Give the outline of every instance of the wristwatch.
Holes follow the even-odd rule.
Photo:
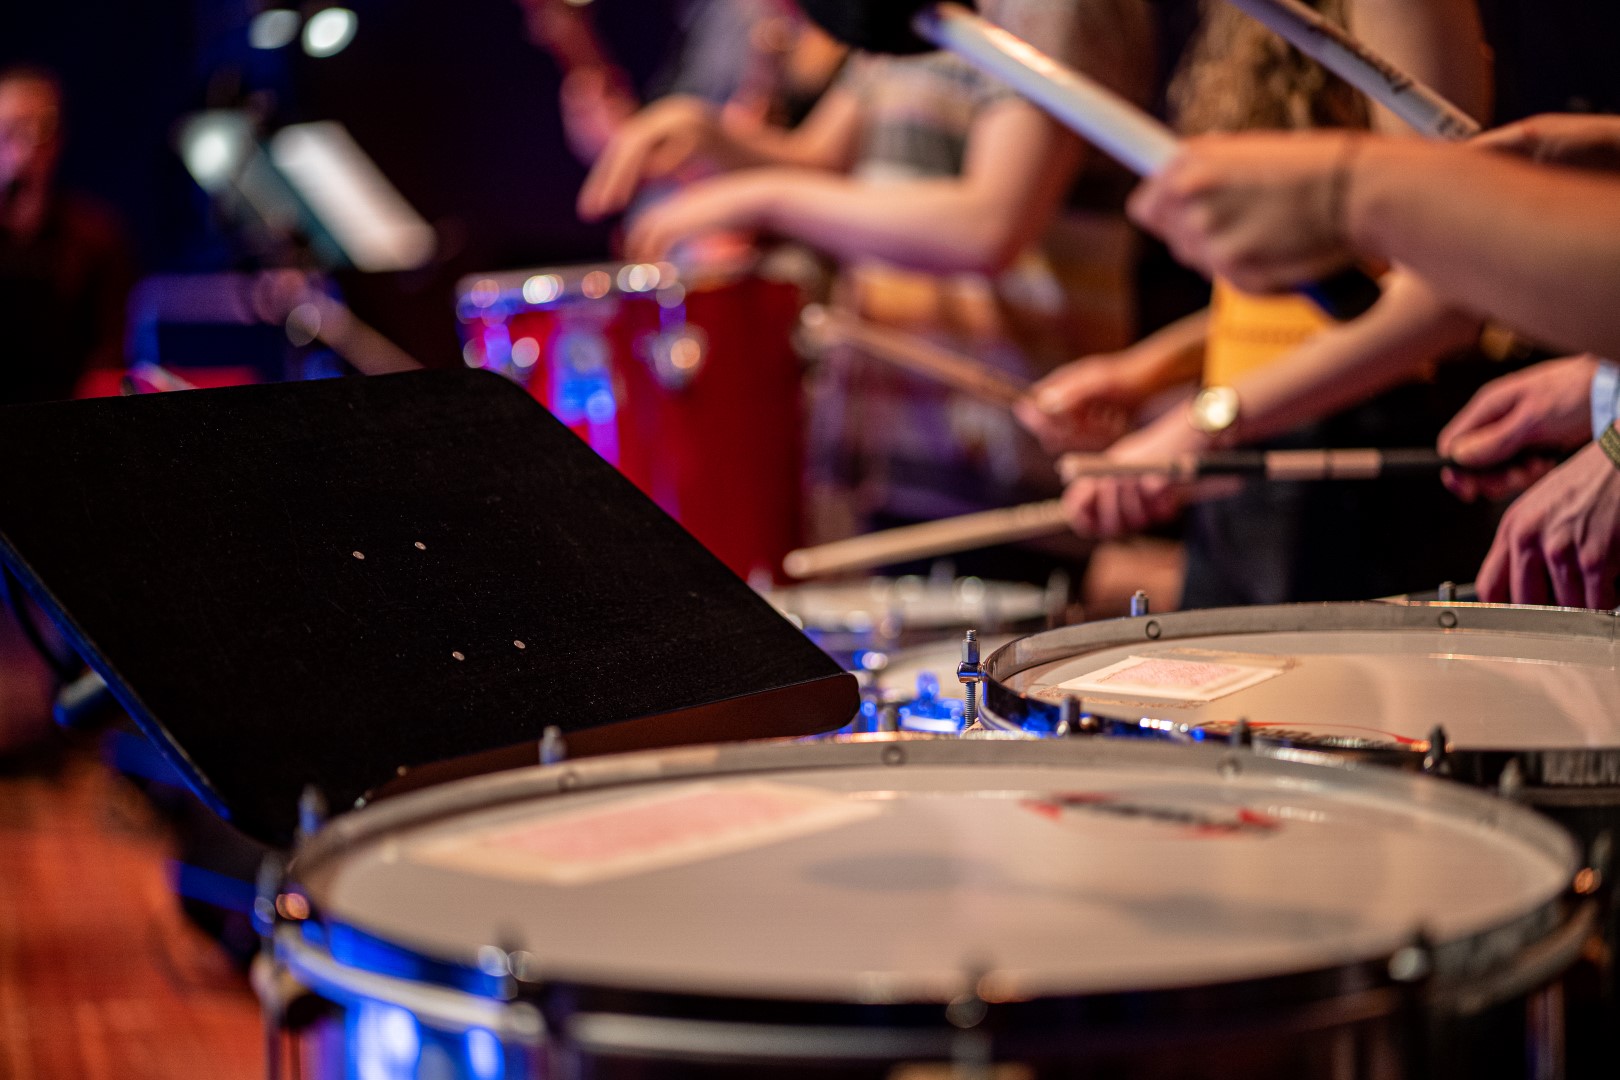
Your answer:
[[[1240,404],[1236,390],[1232,386],[1214,385],[1205,387],[1198,392],[1191,402],[1188,417],[1190,425],[1218,442],[1233,434],[1239,418]]]

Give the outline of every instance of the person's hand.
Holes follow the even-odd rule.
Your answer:
[[[772,170],[749,170],[692,183],[637,215],[624,238],[625,256],[635,262],[655,262],[668,259],[677,248],[706,235],[722,232],[747,232],[764,226],[773,192]]]
[[[1476,580],[1479,596],[1482,601],[1611,609],[1616,605],[1615,581],[1620,572],[1620,472],[1601,447],[1594,442],[1535,484],[1511,506],[1503,518]]]
[[[1170,520],[1192,496],[1194,485],[1173,482],[1168,476],[1162,474],[1120,477],[1080,477],[1067,485],[1061,499],[1070,525],[1081,536],[1105,539],[1140,532],[1155,524]],[[1185,409],[1177,407],[1140,430],[1118,441],[1106,451],[1109,458],[1120,463],[1159,462],[1206,450],[1208,439],[1188,424]]]
[[[1166,167],[1138,187],[1129,200],[1128,213],[1138,224],[1163,238],[1181,261],[1208,274],[1223,276],[1245,292],[1272,293],[1330,276],[1353,260],[1345,230],[1345,204],[1357,133],[1208,135],[1187,140]]]
[[[1612,171],[1620,170],[1620,117],[1579,114],[1542,114],[1484,132],[1470,141],[1473,146],[1516,154],[1538,162]]]
[[[1056,454],[1066,451],[1098,451],[1112,444],[1129,432],[1131,420],[1149,395],[1134,371],[1134,355],[1128,350],[1083,357],[1059,368],[1034,384],[1027,395],[1013,405],[1014,416],[1033,434],[1048,453]]]
[[[1484,468],[1505,462],[1527,449],[1572,450],[1590,440],[1590,389],[1598,358],[1586,355],[1548,361],[1502,377],[1485,384],[1438,435],[1437,448],[1442,456],[1466,466]],[[1550,461],[1530,461],[1496,472],[1473,473],[1447,469],[1442,473],[1446,486],[1467,502],[1480,497],[1503,498],[1524,490],[1553,468]]]
[[[622,124],[589,173],[578,195],[577,210],[583,220],[594,221],[625,209],[641,185],[651,180],[666,179],[710,156],[723,137],[715,110],[699,98],[676,94],[649,105]]]

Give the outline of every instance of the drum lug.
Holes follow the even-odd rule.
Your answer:
[[[1150,613],[1150,601],[1146,590],[1137,589],[1132,595],[1129,602],[1129,613],[1131,617],[1141,617]]]
[[[1444,726],[1436,725],[1428,735],[1428,748],[1423,758],[1422,769],[1426,773],[1432,775],[1447,775],[1451,772],[1448,757],[1448,739]]]
[[[565,760],[567,756],[567,746],[561,730],[557,725],[548,725],[543,731],[542,737],[539,743],[539,761],[541,765],[551,765],[559,763]]]
[[[1443,581],[1437,589],[1437,602],[1450,604],[1457,602],[1458,590],[1456,583],[1451,581]]]
[[[1388,973],[1393,980],[1403,983],[1416,983],[1427,979],[1433,970],[1433,946],[1427,934],[1420,930],[1414,936],[1411,943],[1395,951],[1388,961]]]
[[[1599,897],[1600,909],[1606,918],[1614,902],[1613,898],[1605,888],[1611,870],[1613,855],[1613,839],[1610,830],[1604,829],[1595,836],[1585,853],[1586,865],[1576,873],[1572,883],[1572,891],[1579,897]]]
[[[1512,801],[1518,801],[1521,796],[1524,785],[1523,770],[1517,758],[1508,761],[1498,778],[1497,786],[1499,796]]]
[[[1240,717],[1234,726],[1229,736],[1229,742],[1232,746],[1245,749],[1252,749],[1254,744],[1253,730],[1247,717]]]
[[[1066,737],[1078,732],[1082,723],[1081,716],[1081,700],[1075,695],[1066,695],[1062,700],[1059,707],[1059,718],[1053,733],[1059,737]]]
[[[976,630],[970,629],[965,632],[962,645],[962,657],[957,674],[964,688],[965,705],[963,714],[964,726],[972,725],[978,718],[978,685],[986,680],[980,660],[980,646]]]

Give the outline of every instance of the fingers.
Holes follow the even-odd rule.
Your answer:
[[[1456,443],[1509,415],[1518,400],[1511,381],[1495,380],[1480,388],[1443,428],[1437,438],[1437,448],[1442,455],[1461,461],[1469,459],[1458,458]]]
[[[1479,497],[1480,492],[1477,477],[1469,472],[1456,470],[1448,467],[1442,470],[1441,479],[1444,486],[1463,502],[1470,503]]]
[[[1511,602],[1521,604],[1546,605],[1552,596],[1549,587],[1548,568],[1539,546],[1532,537],[1523,537],[1510,547],[1508,576]]]
[[[628,130],[610,142],[587,176],[577,198],[577,210],[581,218],[587,221],[594,221],[618,212],[628,205],[641,181],[645,159],[650,149],[645,132],[637,130]]]
[[[648,209],[637,216],[624,237],[624,252],[627,259],[633,262],[654,263],[668,259],[676,245],[687,237],[674,212],[676,199],[673,198],[665,203]]]
[[[1533,156],[1535,141],[1533,130],[1527,121],[1519,121],[1484,132],[1469,141],[1471,146],[1525,156]]]
[[[1542,557],[1551,589],[1552,602],[1564,607],[1581,607],[1586,599],[1586,587],[1578,552],[1572,543],[1560,543],[1549,547]]]
[[[1620,602],[1620,597],[1617,597],[1615,568],[1606,566],[1588,566],[1583,576],[1584,584],[1584,607],[1601,610],[1613,610]]]
[[[1181,489],[1161,477],[1142,477],[1106,478],[1083,478],[1072,483],[1065,489],[1062,500],[1071,528],[1080,535],[1100,539],[1109,539],[1141,532],[1174,516],[1181,506]]]
[[[1489,603],[1506,603],[1511,601],[1508,577],[1510,542],[1505,538],[1503,530],[1508,525],[1504,518],[1503,527],[1499,529],[1476,577],[1476,591],[1481,601]]]

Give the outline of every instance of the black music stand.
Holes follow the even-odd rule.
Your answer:
[[[206,802],[251,836],[282,846],[293,838],[299,794],[313,784],[336,811],[403,774],[408,784],[538,761],[542,731],[556,725],[574,754],[696,742],[823,732],[845,724],[858,703],[854,681],[657,507],[518,387],[487,373],[448,371],[13,407],[0,414],[0,554]]]

